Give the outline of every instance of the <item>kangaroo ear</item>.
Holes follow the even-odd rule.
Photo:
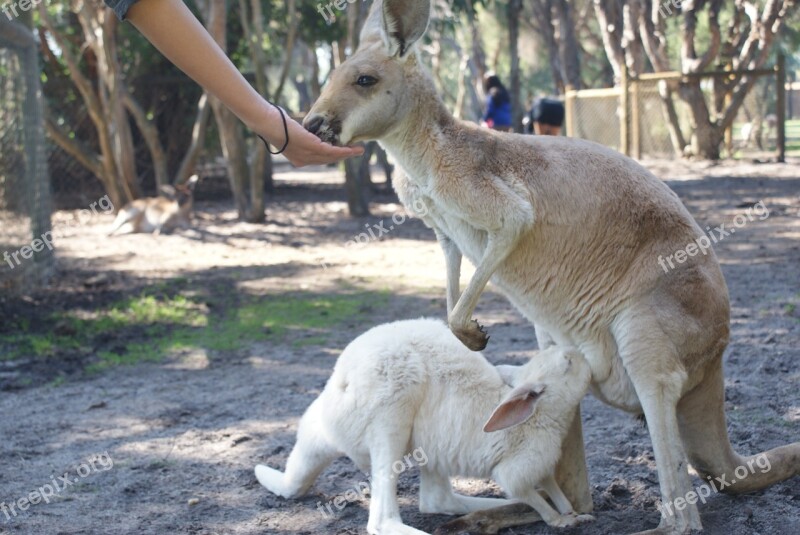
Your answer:
[[[170,199],[174,199],[177,193],[177,191],[175,187],[171,185],[161,185],[158,191],[160,195]]]
[[[390,56],[404,57],[412,47],[425,33],[429,24],[431,9],[431,0],[383,0],[381,26]]]
[[[484,432],[492,432],[510,428],[526,422],[533,414],[536,403],[541,396],[545,389],[544,385],[527,383],[520,386],[512,390],[504,400],[500,403],[484,426]]]

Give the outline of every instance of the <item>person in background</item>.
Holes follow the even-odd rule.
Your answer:
[[[121,20],[128,20],[158,49],[174,64],[230,109],[246,126],[275,147],[295,166],[330,163],[363,154],[363,147],[337,147],[323,142],[285,114],[283,110],[265,100],[246,80],[202,25],[181,0],[105,0]]]
[[[492,73],[487,73],[484,79],[484,88],[486,95],[486,110],[482,118],[481,124],[492,129],[509,132],[513,131],[512,124],[512,105],[509,93],[502,83],[497,75]]]
[[[552,135],[556,136],[560,135],[565,116],[565,109],[563,104],[560,100],[549,98],[537,98],[534,102],[531,110],[524,121],[524,132],[530,134],[534,133],[537,135]]]

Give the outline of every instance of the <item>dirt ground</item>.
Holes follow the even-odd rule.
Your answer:
[[[0,300],[0,533],[49,534],[95,533],[364,534],[368,503],[360,498],[333,517],[324,517],[317,508],[366,479],[344,458],[324,472],[308,497],[292,501],[275,497],[257,484],[252,469],[259,462],[282,468],[293,443],[298,418],[322,388],[342,347],[358,334],[381,322],[423,316],[444,317],[444,261],[430,230],[404,215],[392,193],[376,193],[370,219],[349,219],[337,172],[322,169],[280,173],[265,226],[237,222],[227,203],[198,202],[196,229],[165,236],[133,235],[108,239],[103,234],[113,216],[100,215],[84,226],[74,226],[75,212],[58,212],[53,221],[66,234],[57,242],[59,267],[52,287],[30,296]],[[763,200],[770,217],[751,221],[715,246],[731,290],[732,341],[726,353],[726,404],[732,442],[739,452],[751,454],[800,439],[800,166],[734,163],[717,165],[649,161],[647,165],[673,187],[702,226],[730,225],[751,205]],[[656,527],[657,474],[647,431],[638,420],[588,397],[583,404],[586,446],[597,521],[564,533],[623,534]],[[700,509],[706,533],[727,535],[800,533],[800,477],[755,494],[733,497],[715,494]],[[522,363],[536,347],[533,330],[498,292],[485,293],[475,314],[493,335],[485,354],[493,362]],[[417,474],[411,469],[400,480],[402,512],[408,524],[430,532],[449,517],[417,513]],[[359,247],[345,249],[344,243],[382,221],[390,233]],[[497,496],[497,486],[482,481],[457,481],[459,491]],[[7,507],[35,491],[53,494],[23,511]],[[552,529],[538,525],[505,533],[552,533]]]

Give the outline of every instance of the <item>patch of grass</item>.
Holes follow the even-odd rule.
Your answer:
[[[59,376],[52,380],[47,386],[51,388],[56,388],[60,386],[66,382],[66,378],[62,375],[59,375]]]
[[[329,337],[325,336],[310,336],[296,340],[292,343],[292,347],[297,348],[305,347],[310,346],[324,346],[328,341]]]
[[[0,334],[0,360],[14,360],[32,357],[42,358],[54,355],[61,348],[69,347],[70,348],[74,346],[71,340],[63,340],[58,336],[51,334],[26,334],[15,333],[11,334]]]
[[[99,362],[91,364],[87,367],[87,372],[94,373],[110,367],[122,365],[131,365],[146,362],[158,362],[167,354],[166,347],[169,341],[168,339],[155,339],[148,342],[138,342],[126,344],[123,348],[113,351],[99,351],[97,355]]]
[[[281,338],[291,331],[300,330],[309,330],[314,331],[327,330],[347,320],[364,315],[373,305],[386,303],[388,296],[385,292],[363,293],[356,294],[332,295],[323,296],[303,294],[272,296],[268,296],[256,303],[246,304],[231,312],[216,325],[211,325],[202,335],[204,347],[220,351],[233,350],[241,346],[243,342],[261,341]],[[302,340],[297,340],[302,345],[313,345],[321,340],[315,340],[307,344]]]
[[[55,357],[67,350],[76,350],[95,358],[85,369],[92,374],[114,367],[147,362],[157,362],[182,350],[197,348],[220,352],[234,351],[251,343],[273,340],[278,342],[293,334],[293,347],[327,344],[330,330],[343,323],[363,321],[376,307],[384,306],[388,301],[389,290],[374,292],[350,292],[343,294],[321,294],[297,293],[228,299],[229,295],[223,295],[222,305],[208,306],[204,297],[191,292],[190,297],[181,294],[169,295],[169,287],[162,284],[135,296],[126,298],[95,312],[78,311],[53,315],[41,324],[59,326],[44,334],[33,333],[0,335],[0,358]]]
[[[153,295],[142,295],[127,299],[114,305],[108,309],[97,313],[88,318],[66,317],[67,322],[79,338],[103,333],[134,326],[164,324],[190,326],[205,326],[207,319],[204,314],[204,307],[180,295],[173,297],[159,298]]]

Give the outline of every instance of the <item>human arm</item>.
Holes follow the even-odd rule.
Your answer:
[[[283,122],[279,111],[254,90],[202,25],[181,0],[140,0],[131,5],[129,0],[115,1],[117,15],[123,15],[173,63],[224,104],[252,130],[263,137],[276,147],[283,147],[285,140]],[[307,131],[297,122],[288,118],[289,142],[284,155],[296,166],[334,162],[364,153],[362,147],[335,147],[322,141]]]

